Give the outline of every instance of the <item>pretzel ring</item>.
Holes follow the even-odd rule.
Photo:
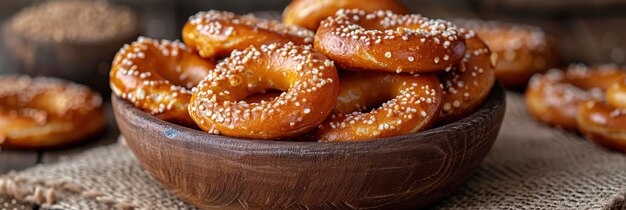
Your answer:
[[[483,39],[492,51],[498,55],[498,61],[495,68],[496,76],[506,87],[516,87],[525,86],[533,74],[538,73],[543,73],[559,64],[559,58],[556,40],[551,36],[545,33],[541,28],[534,26],[494,21],[466,20],[453,21],[460,27],[466,28],[475,31],[481,39]]]
[[[409,12],[405,5],[395,0],[294,0],[286,7],[283,13],[283,22],[287,25],[297,25],[311,30],[315,30],[319,27],[320,22],[330,16],[333,16],[338,10],[343,8],[356,9],[360,9],[368,12],[372,12],[380,10],[389,10],[397,14],[408,14]]]
[[[300,46],[289,43],[284,45],[274,44],[257,47],[252,46],[242,51],[235,51],[221,63],[198,86],[192,97],[189,111],[191,116],[202,129],[210,133],[237,137],[257,139],[279,139],[293,137],[313,129],[323,121],[330,113],[339,92],[339,79],[334,64],[323,55],[313,49],[310,45]],[[264,101],[260,103],[248,103],[242,100],[248,96],[269,89],[277,89],[285,92],[278,97],[268,102]]]
[[[26,76],[0,76],[0,143],[1,147],[22,148],[30,148],[55,147],[73,143],[100,131],[105,126],[105,118],[100,95],[85,86],[58,79],[41,77],[33,78]]]
[[[314,131],[314,136],[322,142],[357,141],[408,134],[417,132],[428,128],[435,122],[440,111],[442,94],[441,86],[436,76],[432,75],[423,75],[395,74],[372,72],[350,72],[346,71],[341,74],[341,90],[333,114]],[[383,103],[379,108],[371,109],[379,103]],[[373,110],[368,112],[365,110]]]
[[[295,26],[284,26],[280,22],[260,19],[250,15],[242,16],[238,16],[233,13],[213,10],[206,12],[200,12],[195,15],[190,17],[183,29],[183,40],[190,48],[198,50],[201,57],[210,58],[227,56],[234,50],[243,50],[250,46],[259,46],[263,44],[282,43],[292,42],[298,44],[307,44],[312,43],[314,34],[309,30]]]
[[[443,104],[442,111],[438,120],[438,124],[444,124],[458,120],[471,114],[478,108],[486,98],[495,82],[494,65],[495,60],[486,44],[471,31],[467,31],[465,37],[465,41],[467,48],[465,56],[458,65],[444,73],[440,77],[443,87]]]
[[[618,108],[625,109],[626,109],[626,78],[621,78],[621,79],[614,83],[610,85],[606,91],[606,101],[613,106]],[[622,69],[621,71],[626,71],[626,69]]]
[[[458,34],[458,28],[449,22],[442,20],[433,20],[417,15],[398,15],[388,11],[379,11],[372,13],[367,13],[362,10],[342,10],[337,11],[335,17],[330,17],[322,21],[314,41],[315,47],[335,62],[340,67],[345,69],[356,70],[421,73],[439,71],[454,65],[460,61],[464,54],[465,48],[464,40]]]
[[[580,105],[580,111],[577,120],[580,131],[591,140],[608,147],[626,152],[626,97],[626,78],[622,78],[619,82],[613,83],[606,92],[606,102],[595,100],[590,100]]]
[[[136,107],[148,112],[163,120],[189,126],[195,127],[195,124],[188,114],[187,107],[191,97],[190,89],[197,84],[214,68],[215,64],[200,57],[180,42],[160,41],[140,37],[137,41],[123,47],[117,54],[114,59],[110,74],[110,85],[114,94],[130,102]]]
[[[625,72],[614,67],[607,66],[594,68],[588,68],[581,65],[569,67],[566,71],[551,70],[544,75],[536,75],[532,77],[528,88],[525,94],[526,102],[529,112],[540,121],[555,126],[570,130],[577,129],[577,117],[579,113],[579,105],[585,101],[593,99],[602,100],[604,97],[604,91],[612,84],[616,82],[626,74]]]

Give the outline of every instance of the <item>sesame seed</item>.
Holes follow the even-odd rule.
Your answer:
[[[386,52],[385,55],[386,58],[391,58],[392,54],[391,52]]]

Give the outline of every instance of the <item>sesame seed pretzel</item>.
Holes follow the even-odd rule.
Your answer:
[[[533,26],[494,21],[468,20],[458,20],[453,22],[461,27],[475,31],[478,36],[486,42],[492,52],[497,54],[498,61],[495,68],[496,76],[506,87],[516,87],[525,86],[533,74],[538,73],[542,73],[558,65],[559,59],[557,47],[555,39],[544,32],[541,28]]]
[[[215,67],[214,63],[200,57],[183,44],[177,41],[172,42],[164,40],[160,41],[141,37],[130,45],[126,45],[115,55],[110,74],[110,85],[114,94],[130,102],[136,107],[148,112],[163,120],[188,126],[195,127],[195,124],[188,114],[187,107],[192,95],[190,89],[194,87]]]
[[[451,67],[460,61],[464,55],[465,47],[463,38],[459,35],[458,28],[449,22],[442,20],[429,19],[420,15],[401,15],[395,14],[390,11],[378,11],[371,13],[356,9],[340,9],[333,17],[329,17],[321,22],[314,41],[315,47],[335,62],[340,68],[352,70],[419,73],[441,71],[447,67]]]
[[[343,8],[360,9],[368,12],[372,12],[380,10],[389,10],[397,14],[405,14],[409,13],[408,8],[400,2],[395,0],[294,0],[286,7],[283,13],[283,23],[289,25],[297,25],[311,30],[315,30],[319,27],[320,22],[330,16],[333,16],[338,10]]]
[[[341,75],[341,90],[333,113],[325,122],[320,125],[313,135],[322,142],[355,141],[402,135],[413,133],[429,128],[436,120],[441,108],[442,91],[438,78],[433,75],[422,75],[396,74],[373,72],[354,72],[344,71]],[[382,103],[380,107],[372,109],[376,105]]]
[[[579,106],[580,111],[577,119],[579,130],[591,140],[608,147],[626,152],[626,77],[623,77],[609,87],[606,92],[606,101],[596,100],[589,100]]]
[[[579,114],[579,105],[588,100],[598,100],[602,101],[604,98],[604,92],[612,84],[616,82],[621,78],[626,76],[626,72],[616,67],[610,66],[603,66],[592,68],[588,68],[582,65],[570,66],[566,71],[556,70],[551,70],[543,75],[536,75],[532,77],[528,88],[525,94],[526,102],[529,112],[540,121],[555,126],[570,130],[578,129],[577,117]]]
[[[339,79],[334,64],[323,55],[315,50],[309,45],[304,46],[288,43],[283,45],[277,44],[263,45],[259,47],[252,46],[242,51],[233,51],[230,56],[218,65],[195,89],[189,108],[190,115],[201,128],[209,133],[238,137],[256,139],[279,139],[293,137],[312,130],[328,116],[335,103],[339,90]],[[250,95],[271,89],[276,89],[284,92],[277,97],[270,101],[262,101],[258,103],[249,103],[243,100]]]
[[[211,58],[227,56],[234,50],[243,50],[250,46],[259,46],[263,44],[282,43],[292,42],[298,44],[307,44],[312,43],[314,34],[309,30],[295,26],[284,26],[280,22],[255,18],[256,17],[250,15],[242,16],[238,16],[231,12],[217,11],[213,10],[206,12],[200,12],[195,15],[190,17],[183,29],[183,41],[191,48],[197,50],[202,57]]]
[[[610,85],[606,91],[606,101],[613,106],[619,108],[626,109],[626,78],[620,78],[618,81]],[[626,69],[621,68],[624,72]]]
[[[96,133],[104,127],[105,123],[104,112],[102,108],[102,99],[99,94],[82,85],[74,84],[63,80],[41,77],[33,78],[26,76],[0,76],[0,143],[2,147],[35,149],[33,148],[55,147],[70,144]]]
[[[464,58],[453,68],[447,69],[445,73],[441,73],[440,77],[443,87],[443,105],[442,110],[437,123],[442,124],[452,122],[467,116],[475,111],[487,97],[491,89],[495,82],[493,59],[491,52],[484,42],[471,31],[461,30],[465,36],[465,41],[467,49]]]

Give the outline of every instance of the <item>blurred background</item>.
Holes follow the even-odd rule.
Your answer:
[[[475,18],[500,20],[537,25],[558,38],[563,66],[572,62],[592,64],[613,62],[622,65],[626,65],[626,0],[403,0],[414,13],[420,13],[432,18]],[[140,22],[142,35],[155,38],[175,39],[180,37],[180,33],[182,26],[189,16],[199,11],[212,9],[233,11],[239,14],[263,11],[274,11],[279,14],[291,0],[177,0],[111,0],[110,2],[129,6],[137,12]],[[0,0],[0,23],[3,24],[6,20],[26,6],[43,2],[39,0]],[[12,72],[11,66],[5,64],[6,57],[4,52],[0,51],[0,73]]]

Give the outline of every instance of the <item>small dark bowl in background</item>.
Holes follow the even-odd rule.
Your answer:
[[[41,75],[60,78],[84,84],[105,95],[110,95],[108,76],[111,63],[115,54],[124,44],[132,42],[140,34],[139,21],[136,13],[128,7],[115,5],[103,2],[67,1],[50,1],[32,5],[24,9],[5,22],[2,28],[2,35],[3,49],[6,65],[1,69],[7,69],[1,73],[26,74],[33,76]],[[126,21],[116,21],[122,18]],[[84,9],[81,11],[74,11],[78,9]],[[66,14],[71,11],[71,15]]]
[[[138,35],[140,31],[121,38],[105,42],[93,43],[74,43],[52,42],[41,42],[33,41],[14,33],[6,27],[3,27],[4,39],[4,43],[7,65],[6,69],[10,69],[10,73],[27,74],[33,76],[42,75],[61,78],[84,84],[90,87],[104,95],[110,94],[109,81],[108,73],[110,68],[111,63],[115,54],[124,44],[132,42]]]

